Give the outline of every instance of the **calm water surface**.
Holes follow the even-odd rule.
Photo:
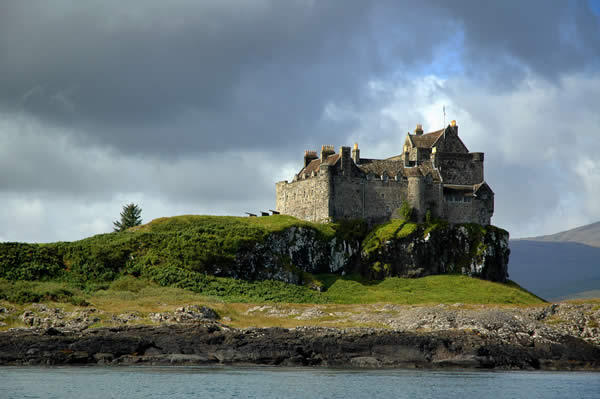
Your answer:
[[[356,371],[320,369],[237,367],[69,367],[52,368],[0,368],[0,399],[45,398],[76,399],[101,398],[275,398],[460,398],[600,398],[600,374],[580,372],[515,372],[390,370]]]

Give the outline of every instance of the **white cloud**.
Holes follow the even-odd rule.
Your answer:
[[[593,109],[594,98],[600,98],[600,77],[585,75],[564,76],[557,84],[552,84],[539,77],[531,76],[513,90],[501,92],[464,78],[443,78],[427,76],[410,81],[374,81],[368,87],[373,102],[367,106],[351,108],[330,104],[329,109],[336,110],[335,117],[340,120],[346,118],[359,121],[349,140],[361,143],[361,155],[368,157],[388,157],[399,153],[407,130],[413,130],[416,123],[423,123],[425,131],[438,130],[443,124],[442,106],[446,107],[446,123],[453,119],[457,120],[461,136],[469,149],[486,153],[486,179],[496,193],[496,210],[493,222],[510,230],[514,237],[548,234],[599,220],[600,168],[595,160],[600,152],[600,114]]]

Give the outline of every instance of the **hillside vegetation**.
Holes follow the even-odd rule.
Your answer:
[[[99,235],[75,242],[62,242],[46,244],[0,243],[0,298],[16,303],[51,301],[83,305],[96,300],[98,293],[115,292],[143,292],[148,288],[161,297],[161,287],[177,288],[198,294],[207,300],[254,303],[273,302],[308,303],[369,303],[380,302],[403,303],[539,303],[540,299],[512,284],[502,284],[456,275],[431,276],[419,279],[409,279],[393,277],[371,281],[357,274],[310,273],[296,270],[290,259],[280,255],[282,264],[292,272],[301,275],[301,285],[272,280],[250,281],[246,279],[215,276],[215,270],[225,270],[234,264],[240,251],[267,241],[273,235],[293,228],[311,231],[311,240],[319,242],[361,242],[368,236],[368,247],[373,251],[388,238],[384,233],[389,230],[395,235],[423,234],[423,226],[406,225],[399,230],[385,225],[378,227],[385,231],[369,233],[361,221],[338,224],[318,224],[301,221],[292,217],[279,215],[257,218],[202,216],[184,216],[157,219],[147,224],[124,231]]]

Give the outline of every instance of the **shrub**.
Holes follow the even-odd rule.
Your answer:
[[[399,216],[405,221],[410,221],[412,220],[413,212],[413,207],[407,202],[409,201],[404,201],[401,206],[398,210]]]

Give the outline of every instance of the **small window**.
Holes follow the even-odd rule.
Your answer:
[[[381,193],[381,198],[385,198],[385,194],[383,193]]]

